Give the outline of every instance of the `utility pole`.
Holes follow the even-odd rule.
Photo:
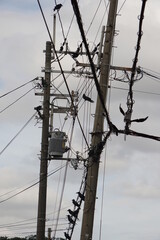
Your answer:
[[[45,240],[45,230],[46,212],[46,208],[47,188],[47,180],[48,160],[48,146],[49,126],[49,118],[50,98],[50,85],[51,65],[51,42],[46,42],[46,47],[45,68],[45,77],[43,85],[44,93],[43,105],[42,126],[42,136],[41,151],[40,172],[39,194],[38,207],[37,229],[37,240]]]
[[[81,234],[81,240],[92,240],[94,216],[95,204],[97,186],[99,166],[99,158],[95,160],[92,156],[89,158],[89,164],[87,180],[86,187],[85,201],[84,205],[82,225]],[[106,101],[108,86],[110,67],[111,57],[113,42],[115,27],[118,0],[110,0],[110,6],[107,25],[105,36],[104,48],[103,53],[103,57],[101,65],[101,69],[100,82],[99,82],[104,101]],[[97,97],[97,102],[96,107],[95,118],[91,143],[91,147],[96,147],[102,140],[103,129],[104,121],[103,108],[100,101],[99,97]]]

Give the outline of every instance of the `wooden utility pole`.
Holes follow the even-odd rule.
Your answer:
[[[43,85],[44,91],[43,107],[42,124],[42,136],[41,151],[40,172],[39,194],[38,207],[37,229],[37,240],[45,240],[45,230],[46,212],[46,208],[47,188],[47,180],[48,160],[48,146],[49,126],[49,117],[50,97],[50,85],[51,65],[51,42],[46,42],[46,47],[45,68],[45,77]]]
[[[87,180],[86,187],[86,191],[84,207],[81,234],[81,240],[92,240],[93,227],[94,217],[95,203],[97,186],[99,166],[99,158],[95,160],[95,158],[91,156],[89,159],[89,164]],[[104,46],[102,63],[101,64],[101,69],[100,82],[99,82],[104,101],[106,102],[107,93],[109,76],[110,68],[111,57],[113,42],[115,27],[116,16],[117,10],[118,0],[110,0],[110,6],[107,25],[106,29]],[[104,120],[103,108],[101,103],[99,97],[97,97],[97,101],[96,108],[94,125],[92,139],[91,143],[91,147],[96,147],[102,140]]]

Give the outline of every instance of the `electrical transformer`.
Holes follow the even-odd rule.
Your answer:
[[[49,143],[49,155],[52,157],[62,157],[64,152],[65,152],[65,150],[66,136],[65,132],[62,132],[58,130],[57,131],[53,131],[51,134],[51,137]]]

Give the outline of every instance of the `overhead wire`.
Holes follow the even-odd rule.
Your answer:
[[[21,99],[24,97],[34,89],[36,88],[34,87],[32,88],[25,93],[21,96],[18,98],[13,102],[6,107],[2,110],[1,109],[0,114],[12,106],[16,103]]]
[[[19,195],[24,192],[30,189],[40,183],[40,181],[44,181],[42,180],[44,179],[40,180],[27,187],[20,191],[16,193],[11,196],[4,199],[0,201],[0,204],[5,202],[17,196],[18,195]],[[49,177],[57,172],[65,166],[65,165],[58,167],[54,170],[47,174],[47,177]]]
[[[146,69],[148,73],[148,71],[151,72],[153,73],[151,74],[155,74],[160,76],[160,72],[155,71],[144,67],[141,67],[139,68],[143,70],[144,68],[146,72]]]
[[[146,94],[148,94],[160,96],[160,93],[151,92],[139,90],[134,89],[133,92],[141,93]],[[127,88],[123,88],[119,87],[109,86],[109,88],[114,89],[127,91],[129,90]]]
[[[35,78],[23,84],[8,92],[0,96],[0,98],[2,98],[6,96],[11,93],[12,93],[17,90],[21,88],[34,81],[38,79],[38,77]]]
[[[117,14],[119,14],[122,9],[124,6],[126,2],[126,0],[124,0],[124,1],[119,9]]]
[[[36,114],[35,112],[24,125],[17,133],[9,142],[0,152],[0,157],[4,152],[10,145],[18,136],[26,127],[35,116]]]
[[[98,28],[97,31],[94,41],[95,43],[97,38],[98,36],[98,32],[99,34],[100,29],[102,26],[103,21],[106,14],[109,6],[109,1],[107,5],[105,8],[105,10],[100,23]]]
[[[30,222],[37,223],[37,218],[35,217],[33,218],[31,218],[19,221],[6,223],[4,224],[0,224],[0,228],[4,228],[8,226],[10,227],[14,225],[19,226],[17,225],[22,224],[26,222],[27,225],[29,221]],[[49,215],[53,215],[53,213],[55,214],[56,212],[55,210],[55,212],[47,213],[46,216],[48,217]],[[70,207],[70,205],[66,207],[64,207],[60,210],[65,210]],[[47,218],[46,220],[47,222],[52,221],[54,220],[52,219]],[[60,218],[60,220],[65,220],[65,218]],[[50,172],[50,173],[54,171],[53,170],[51,171]],[[32,221],[35,220],[34,222]],[[62,224],[61,222],[60,225]],[[62,223],[65,224],[67,223]]]
[[[97,8],[94,14],[89,26],[86,32],[86,36],[87,35],[91,27],[96,16],[102,2],[102,0],[100,0]]]
[[[153,78],[159,81],[160,81],[160,76],[156,76],[150,73],[143,70],[142,69],[142,73],[143,73],[151,78]]]

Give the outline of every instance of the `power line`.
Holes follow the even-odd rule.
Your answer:
[[[126,2],[126,0],[124,0],[124,1],[121,6],[117,14],[119,14],[123,7]]]
[[[148,76],[155,79],[160,80],[160,77],[158,76],[156,76],[143,70],[142,71],[143,73]]]
[[[33,88],[29,90],[24,94],[17,99],[6,107],[2,110],[0,112],[1,114],[3,112],[13,105],[25,96],[35,88],[34,86]]]
[[[95,37],[94,42],[96,41],[97,37],[103,22],[105,15],[106,15],[109,4],[109,1],[108,3],[105,7],[105,10],[100,23]]]
[[[136,92],[146,94],[156,95],[159,96],[160,94],[160,93],[149,92],[140,90],[133,90],[133,92]],[[119,87],[115,87],[111,86],[111,88],[109,85],[109,88],[114,89],[121,90],[128,91],[128,89]]]
[[[36,114],[35,112],[32,116],[25,124],[18,132],[9,142],[3,149],[2,151],[1,149],[0,156],[2,155],[2,154],[10,145],[18,136],[24,129],[35,116]]]
[[[24,84],[23,84],[16,88],[0,96],[0,98],[4,97],[13,92],[21,88],[34,81],[38,79],[38,77],[35,78],[29,81]]]
[[[0,203],[6,202],[7,200],[11,199],[20,194],[26,191],[40,183],[40,180],[31,185],[27,187],[15,194],[14,194],[11,196],[5,199],[0,201]],[[66,165],[62,165],[64,166],[59,167],[55,170],[54,170],[47,175],[47,177],[48,177],[54,174],[64,167]],[[42,180],[43,182],[43,179]]]
[[[94,14],[90,24],[86,32],[86,36],[87,35],[92,25],[98,11],[101,4],[102,0],[100,0],[100,1],[96,10]]]

